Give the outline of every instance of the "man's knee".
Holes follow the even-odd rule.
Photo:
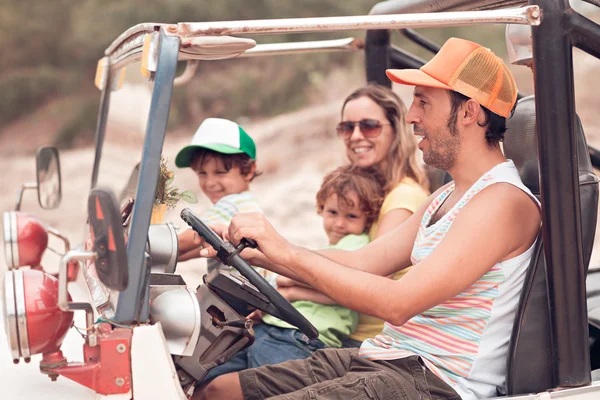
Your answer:
[[[194,396],[195,399],[203,400],[228,399],[234,400],[238,399],[243,400],[243,395],[240,382],[239,375],[238,373],[229,373],[216,378],[201,389],[198,396]]]

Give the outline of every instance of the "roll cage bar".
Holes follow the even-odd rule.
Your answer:
[[[478,0],[474,1],[458,0],[391,0],[375,4],[369,16],[165,24],[150,23],[138,25],[126,31],[109,46],[99,64],[96,83],[102,92],[96,135],[96,151],[91,187],[96,185],[106,126],[111,91],[116,86],[117,70],[140,59],[159,90],[153,90],[129,239],[127,246],[130,282],[127,289],[120,293],[115,321],[128,324],[146,320],[148,316],[147,304],[149,268],[144,253],[173,86],[188,81],[193,76],[198,60],[321,51],[365,51],[367,80],[388,86],[392,85],[385,73],[386,68],[419,68],[425,61],[390,44],[390,29],[401,30],[407,38],[434,53],[440,47],[413,31],[413,28],[500,23],[526,24],[532,26],[534,79],[535,83],[537,129],[543,225],[542,229],[547,267],[548,300],[551,312],[554,387],[580,386],[590,384],[590,370],[585,282],[586,268],[583,264],[578,180],[572,51],[573,45],[595,57],[600,58],[600,26],[571,9],[567,0]],[[211,55],[182,52],[183,45],[194,46],[197,38],[266,34],[334,31],[366,29],[365,40],[347,39],[281,44],[258,45],[226,54]],[[188,60],[188,66],[182,76],[175,78],[177,60]],[[592,151],[592,161],[600,161],[599,153]],[[235,48],[237,38],[231,38]]]

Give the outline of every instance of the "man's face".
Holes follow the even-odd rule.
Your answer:
[[[451,100],[447,90],[417,86],[414,90],[414,98],[406,118],[407,123],[412,124],[414,133],[420,139],[418,146],[423,152],[423,160],[427,164],[447,171],[454,166],[461,146],[461,140],[456,124],[456,118],[451,118]]]

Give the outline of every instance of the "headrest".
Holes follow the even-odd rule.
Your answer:
[[[538,153],[536,132],[535,99],[533,95],[520,99],[518,102],[513,116],[507,120],[507,129],[503,144],[504,152],[507,158],[513,160],[519,172],[521,179],[526,186],[531,190],[534,195],[539,195],[540,191],[538,161]]]

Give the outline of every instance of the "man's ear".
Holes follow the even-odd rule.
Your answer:
[[[469,99],[464,103],[462,108],[459,112],[459,116],[461,121],[463,125],[470,125],[474,123],[478,123],[480,118],[480,114],[483,114],[483,110],[478,102],[472,99]]]
[[[254,162],[251,164],[250,171],[244,176],[244,180],[245,180],[248,182],[250,182],[255,176],[257,168],[257,164],[258,163]]]

